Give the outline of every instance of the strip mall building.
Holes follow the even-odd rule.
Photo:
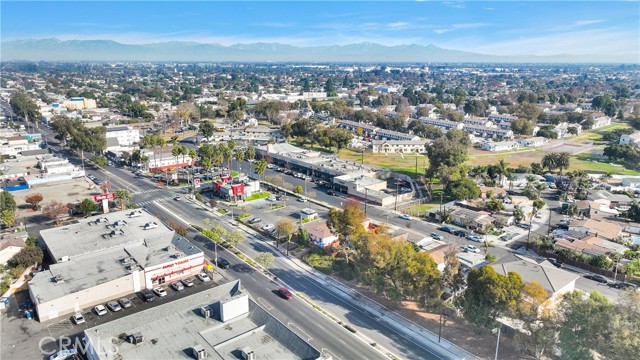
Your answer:
[[[202,251],[149,213],[139,210],[128,210],[92,217],[82,220],[78,223],[41,231],[41,236],[54,263],[46,271],[36,274],[29,284],[29,291],[40,321],[46,321],[127,296],[144,288],[152,288],[194,275],[201,271],[205,263],[204,255]]]

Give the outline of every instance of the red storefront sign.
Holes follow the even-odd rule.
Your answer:
[[[101,194],[93,197],[94,199],[94,201],[98,202],[104,200],[109,200],[117,198],[115,193],[108,193],[106,194]]]

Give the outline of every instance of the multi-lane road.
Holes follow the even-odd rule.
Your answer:
[[[319,349],[337,359],[385,359],[384,350],[400,358],[413,359],[436,359],[447,358],[428,344],[413,341],[404,335],[385,325],[344,298],[337,295],[323,283],[314,278],[313,274],[298,266],[257,234],[247,232],[245,241],[237,248],[252,258],[263,250],[273,253],[275,260],[268,270],[279,279],[277,283],[257,272],[232,254],[218,246],[218,255],[224,255],[232,264],[230,269],[220,271],[230,280],[239,279],[257,302],[271,312],[279,319]],[[204,225],[204,218],[210,218],[214,223],[218,221],[226,227],[231,227],[227,221],[222,221],[205,207],[187,200],[183,196],[181,201],[172,200],[177,193],[183,195],[183,189],[159,187],[149,178],[136,176],[130,171],[124,168],[109,166],[99,169],[85,164],[86,172],[102,180],[108,180],[113,188],[127,188],[134,194],[131,202],[145,207],[148,211],[164,220],[182,221],[188,224]],[[376,344],[375,348],[332,320],[297,297],[287,302],[275,294],[281,282],[297,293],[302,294],[340,321],[351,326],[360,335]],[[190,236],[210,260],[216,255],[211,244],[190,228]],[[60,152],[73,163],[79,164],[80,160],[76,154],[60,148],[55,140],[49,143],[53,151]],[[41,129],[50,140],[54,137],[49,129]]]

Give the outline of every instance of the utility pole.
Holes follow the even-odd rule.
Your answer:
[[[365,218],[367,215],[367,211],[368,195],[368,188],[365,188],[365,204],[364,202],[365,208],[364,206]]]
[[[218,269],[217,265],[218,263],[217,246],[217,241],[214,241],[214,245],[215,261],[214,267],[216,275],[218,273]]]
[[[443,223],[444,216],[443,215],[443,192],[440,192],[440,219]]]
[[[395,211],[397,211],[398,198],[399,194],[398,190],[399,184],[396,179],[396,192],[395,207]]]
[[[441,339],[442,327],[442,310],[440,310],[439,325],[438,339],[438,343],[440,343]]]
[[[551,230],[551,224],[552,210],[550,205],[549,208],[549,215],[548,224],[547,237],[550,234]]]
[[[498,355],[499,345],[501,330],[500,325],[497,329],[497,342],[496,346],[495,359],[493,360],[498,360]]]

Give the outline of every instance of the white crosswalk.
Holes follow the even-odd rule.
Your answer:
[[[149,193],[156,192],[161,190],[163,189],[157,188],[153,188],[155,189],[150,189],[134,192],[133,195],[136,195]]]
[[[171,200],[175,197],[171,196],[166,197],[159,198],[149,199],[151,200],[136,203],[136,205],[140,206],[147,205],[154,202],[164,202],[170,200]]]

